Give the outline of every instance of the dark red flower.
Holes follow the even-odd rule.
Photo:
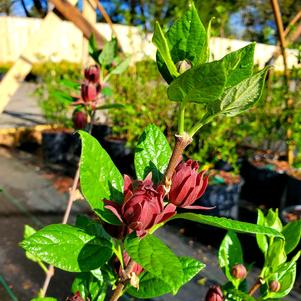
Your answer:
[[[95,101],[100,91],[100,84],[96,84],[87,80],[86,80],[82,83],[81,88],[81,96],[84,102],[91,102]]]
[[[244,265],[242,264],[237,264],[232,267],[231,272],[232,276],[237,279],[241,279],[241,280],[246,278],[247,274],[247,271]]]
[[[76,129],[84,129],[86,127],[87,123],[87,114],[81,111],[75,111],[73,114],[72,118],[74,127]]]
[[[67,298],[66,301],[85,301],[84,298],[83,300],[79,292],[76,292],[74,295]]]
[[[223,296],[223,294],[221,288],[218,286],[211,286],[208,291],[205,298],[205,301],[224,301]]]
[[[96,65],[92,65],[88,67],[87,67],[84,72],[85,78],[89,81],[94,83],[98,83],[100,78],[100,71],[98,66]]]
[[[168,195],[168,200],[173,204],[179,207],[190,209],[213,209],[208,207],[198,206],[191,206],[195,201],[203,195],[207,186],[208,182],[208,177],[204,175],[206,171],[205,170],[198,173],[199,166],[197,162],[192,160],[187,160],[189,161],[179,163],[176,168],[171,180],[171,187],[170,191]]]
[[[166,220],[174,215],[176,207],[172,204],[168,204],[165,208],[163,200],[164,196],[164,191],[162,186],[155,187],[151,179],[151,174],[143,181],[132,181],[129,176],[124,175],[124,200],[121,206],[112,201],[106,201],[106,208],[110,210],[118,217],[120,221],[128,226],[132,230],[136,231],[137,235],[141,237],[146,234],[146,230],[157,224]]]

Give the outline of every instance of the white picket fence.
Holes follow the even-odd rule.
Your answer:
[[[66,21],[63,21],[52,28],[50,35],[41,43],[39,49],[36,49],[35,61],[48,60],[55,62],[65,60],[72,62],[81,62],[83,59],[83,37],[80,31],[71,23]],[[13,17],[0,17],[0,62],[13,62],[21,55],[22,51],[35,33],[41,25],[42,20],[40,19]],[[133,61],[137,61],[149,57],[155,59],[155,48],[151,42],[151,34],[144,34],[140,28],[121,25],[115,25],[115,30],[117,33],[121,46],[125,53],[129,53]],[[250,42],[237,40],[221,38],[212,38],[210,46],[213,59],[218,59],[222,57],[231,50],[236,50],[248,44]],[[275,46],[257,43],[255,54],[255,62],[262,68],[272,55],[276,48]],[[288,52],[288,64],[290,68],[297,65],[297,57],[298,51],[289,49]],[[108,25],[103,23],[98,23],[97,27],[100,33],[108,39],[111,37],[111,31]],[[280,55],[274,64],[276,70],[283,70],[283,65],[282,58]]]

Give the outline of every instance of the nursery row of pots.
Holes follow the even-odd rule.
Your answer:
[[[301,180],[292,175],[284,168],[279,168],[279,164],[273,164],[273,162],[259,162],[242,159],[240,171],[240,175],[233,175],[228,170],[231,168],[226,164],[219,163],[215,165],[216,170],[211,172],[209,185],[205,193],[198,202],[205,206],[215,206],[215,209],[211,210],[209,214],[214,215],[232,217],[238,219],[240,200],[244,200],[256,207],[267,208],[281,208],[301,204]],[[51,130],[43,133],[42,145],[44,161],[51,163],[67,164],[76,166],[80,153],[80,143],[78,135],[74,135],[72,131],[64,130]],[[112,137],[112,131],[107,125],[94,125],[92,135],[98,139],[101,144],[107,151],[122,173],[134,176],[133,163],[133,154],[130,149],[126,147],[126,141]],[[295,215],[285,211],[286,212],[284,218],[293,219],[299,218],[297,212]]]

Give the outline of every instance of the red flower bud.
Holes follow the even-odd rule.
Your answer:
[[[275,280],[272,280],[269,284],[269,288],[271,292],[278,292],[280,290],[281,286],[279,282]]]
[[[237,264],[233,266],[231,272],[232,276],[237,279],[241,279],[241,280],[246,278],[247,274],[247,271],[244,265],[242,264]]]
[[[95,101],[100,91],[100,84],[95,84],[86,80],[82,83],[81,88],[81,96],[85,103],[86,102],[91,102]]]
[[[66,301],[85,301],[85,300],[81,298],[81,296],[79,292],[76,292],[73,296],[69,297],[67,297]]]
[[[172,182],[170,191],[168,195],[168,198],[170,202],[179,207],[191,209],[211,209],[211,208],[200,206],[191,206],[195,201],[203,195],[207,186],[208,182],[208,177],[204,177],[205,171],[198,173],[199,166],[197,162],[192,160],[187,160],[189,161],[179,163],[175,170],[171,180]]]
[[[96,65],[92,65],[88,67],[87,67],[84,72],[85,78],[89,81],[94,83],[98,83],[100,78],[100,71],[98,66]]]
[[[84,129],[86,127],[87,123],[87,114],[81,111],[75,111],[73,114],[72,118],[74,127],[76,129]]]
[[[207,293],[206,298],[205,296],[205,301],[224,301],[223,296],[223,294],[221,288],[218,286],[211,286]]]
[[[163,201],[164,193],[163,186],[155,187],[151,179],[151,174],[143,181],[133,181],[127,176],[124,177],[124,200],[122,206],[121,206],[114,202],[110,201],[106,201],[106,208],[110,210],[118,217],[120,221],[128,226],[132,230],[136,231],[137,235],[141,237],[146,234],[146,230],[157,224],[166,220],[175,214],[176,207],[174,205],[170,204],[165,207]]]

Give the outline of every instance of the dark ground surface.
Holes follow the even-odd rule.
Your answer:
[[[44,277],[42,270],[35,264],[26,259],[23,251],[17,244],[22,240],[24,223],[38,228],[50,223],[56,223],[61,221],[66,203],[68,189],[72,179],[64,177],[45,168],[37,157],[24,152],[0,148],[0,186],[3,190],[0,194],[0,236],[1,240],[0,257],[0,301],[7,301],[11,300],[28,301],[35,296],[43,283]],[[217,244],[225,233],[208,228],[196,227],[183,222],[179,224],[168,226],[156,232],[159,237],[164,241],[179,255],[185,255],[195,257],[207,264],[207,268],[199,273],[192,281],[181,289],[177,296],[166,295],[156,299],[162,301],[175,300],[188,301],[203,300],[209,285],[216,283],[222,283],[225,279],[222,273],[218,268],[215,257],[216,249],[207,243],[213,240],[213,246]],[[68,294],[74,274],[67,273],[57,270],[55,276],[52,280],[49,288],[48,295],[63,300]],[[243,235],[245,249],[249,262],[258,259],[259,254],[253,252],[254,238]],[[70,223],[74,220],[75,215],[80,212],[88,212],[89,208],[83,203],[79,202],[74,204]],[[298,293],[300,289],[298,280],[295,289],[290,296],[283,299],[289,301],[300,301],[301,297]],[[255,279],[257,270],[256,267],[249,277],[251,284]]]

